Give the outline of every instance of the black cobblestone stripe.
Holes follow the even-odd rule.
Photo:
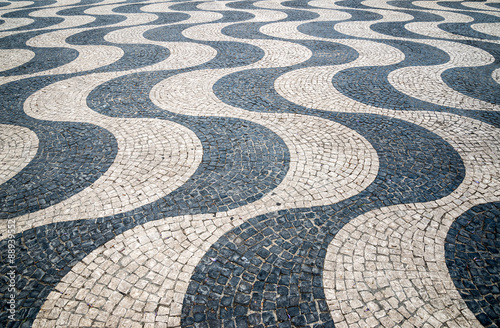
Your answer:
[[[457,218],[451,226],[446,238],[445,249],[446,263],[454,283],[468,307],[485,327],[500,327],[500,237],[500,202],[477,205]]]

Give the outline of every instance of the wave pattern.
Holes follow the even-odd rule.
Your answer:
[[[180,327],[225,327],[474,326],[499,327],[498,230],[500,191],[499,37],[500,9],[493,1],[474,2],[460,1],[292,0],[232,1],[49,0],[0,2],[0,220],[0,249],[15,248],[15,262],[3,250],[0,256],[2,279],[0,324],[9,327]]]

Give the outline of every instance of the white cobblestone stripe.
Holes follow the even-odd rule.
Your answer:
[[[337,327],[370,327],[383,326],[388,327],[423,326],[428,323],[435,326],[462,327],[477,327],[481,326],[467,307],[451,281],[444,259],[444,239],[447,230],[453,221],[449,216],[443,219],[439,210],[424,206],[416,210],[409,206],[398,208],[388,208],[371,212],[354,220],[343,228],[330,245],[325,263],[324,285],[329,307]]]
[[[175,69],[180,69],[200,65],[209,61],[217,55],[217,51],[213,48],[207,45],[184,42],[166,42],[152,41],[144,37],[144,33],[156,27],[148,26],[132,26],[134,27],[123,28],[109,33],[105,36],[105,40],[113,43],[122,44],[147,44],[160,46],[169,49],[169,56],[164,60],[158,63],[137,69],[128,71],[128,73],[134,72],[157,71]],[[217,16],[211,18],[216,20]]]
[[[245,21],[245,23],[254,22],[271,22],[280,20],[285,18],[288,16],[283,12],[271,10],[248,9],[240,10],[225,6],[234,2],[232,1],[206,1],[208,2],[203,2],[198,5],[197,4],[197,8],[208,11],[230,11],[246,13],[252,14],[254,17],[250,19]]]
[[[18,232],[46,224],[71,220],[94,218],[122,213],[152,202],[166,195],[185,183],[195,171],[201,161],[203,153],[201,143],[192,131],[178,124],[164,120],[144,119],[127,119],[113,118],[93,112],[86,104],[87,95],[97,86],[117,75],[112,73],[79,77],[52,84],[36,93],[27,100],[25,111],[28,115],[41,120],[85,122],[103,127],[114,135],[118,143],[118,154],[110,168],[88,188],[58,204],[16,219]]]
[[[17,67],[30,61],[35,55],[32,51],[24,49],[17,49],[13,51],[12,50],[0,49],[0,70],[5,71]]]
[[[131,26],[150,23],[156,20],[158,17],[157,15],[150,13],[117,13],[113,11],[116,7],[121,6],[118,4],[111,4],[107,5],[98,5],[88,9],[84,11],[85,14],[92,15],[119,15],[127,17],[126,19],[118,23],[110,25],[115,27],[122,26]]]
[[[467,174],[462,184],[449,196],[433,202],[393,206],[369,212],[354,219],[341,230],[329,246],[325,262],[324,284],[330,310],[337,326],[344,327],[373,327],[381,325],[386,327],[431,325],[455,327],[482,327],[455,289],[445,262],[444,243],[448,230],[455,218],[476,205],[500,200],[499,184],[500,166],[495,158],[500,148],[500,141],[497,129],[477,121],[448,114],[435,114],[407,113],[401,117],[425,127],[440,135],[458,150],[466,166]]]
[[[141,11],[155,13],[181,13],[188,14],[190,17],[177,24],[195,24],[208,23],[222,18],[223,14],[217,12],[205,11],[194,11],[184,12],[170,9],[171,6],[176,4],[176,2],[158,2],[160,3],[148,4],[142,7],[141,6]],[[168,25],[176,26],[176,22]]]
[[[480,2],[469,1],[465,1],[461,3],[462,5],[463,6],[482,11],[483,12],[489,14],[498,14],[494,7],[488,6],[488,4],[493,4],[496,2],[491,0],[487,0],[487,1],[479,3]]]
[[[53,25],[43,28],[36,30],[45,30],[62,29],[73,28],[85,25],[95,21],[95,17],[90,15],[82,15],[77,17],[71,16],[64,16],[57,13],[63,9],[59,6],[51,8],[46,8],[31,12],[28,16],[35,17],[41,17],[45,18],[48,17],[61,18],[65,20],[55,25]]]
[[[97,249],[72,269],[50,295],[38,315],[33,327],[91,326],[96,327],[140,327],[144,326],[167,327],[180,327],[180,318],[183,298],[195,265],[208,249],[221,235],[222,231],[229,230],[242,221],[238,219],[233,221],[228,218],[215,218],[211,215],[177,217],[151,222],[126,232]]]
[[[13,31],[5,32],[3,33],[11,34],[24,33],[22,27],[26,27],[36,21],[36,17],[45,18],[59,18],[64,20],[59,23],[45,27],[29,29],[32,31],[73,28],[94,22],[96,15],[102,15],[106,12],[111,15],[118,15],[110,10],[115,7],[120,5],[113,3],[118,3],[122,0],[113,0],[111,1],[102,1],[97,5],[104,7],[104,10],[94,15],[85,13],[86,14],[75,16],[67,16],[59,14],[60,11],[64,9],[83,7],[85,5],[79,5],[79,1],[59,1],[50,5],[42,7],[29,13],[29,16],[35,18],[24,18],[10,17],[6,18],[7,24],[0,25],[0,31],[5,31],[18,29],[21,31]],[[11,7],[6,7],[0,8],[0,13],[4,10],[10,9]],[[129,18],[128,23],[135,24]],[[148,21],[155,17],[151,16],[148,17]],[[104,6],[106,2],[108,5]]]
[[[500,83],[500,68],[498,68],[492,72],[492,77],[499,85]]]
[[[428,0],[419,0],[414,2],[415,6],[433,10],[459,11],[463,9],[461,9],[455,8],[441,4],[442,3]],[[486,0],[486,4],[491,3],[495,3],[495,1],[490,0]],[[471,3],[467,1],[465,1],[463,5],[463,6],[468,7],[467,3]],[[484,8],[489,8],[491,9],[493,7],[486,7]]]
[[[478,24],[473,24],[472,23],[471,28],[479,32],[491,35],[491,36],[500,37],[500,23],[480,23]]]
[[[404,39],[391,37],[386,35],[372,30],[371,26],[376,23],[403,22],[410,21],[414,18],[409,14],[398,12],[382,10],[371,10],[369,11],[382,16],[382,18],[376,21],[356,21],[340,22],[335,25],[334,29],[339,32],[346,35],[359,38],[380,39]]]
[[[251,204],[223,213],[167,218],[157,223],[147,224],[122,235],[97,250],[67,275],[56,291],[52,292],[38,318],[40,325],[45,322],[50,325],[63,325],[80,320],[80,324],[93,326],[105,323],[112,326],[139,325],[145,322],[172,327],[180,325],[180,312],[189,277],[193,274],[194,267],[213,243],[225,233],[252,217],[272,211],[291,208],[327,205],[346,199],[358,193],[372,182],[378,170],[376,152],[366,140],[351,130],[337,123],[307,116],[278,114],[249,114],[246,118],[270,128],[283,138],[290,150],[291,162],[289,172],[281,184],[271,193]],[[134,242],[139,235],[158,236],[158,253],[147,251],[155,265],[147,269],[133,265],[133,273],[126,267],[120,269],[124,278],[132,276],[139,270],[144,277],[132,283],[129,292],[135,295],[143,285],[148,285],[146,294],[141,291],[141,307],[132,306],[133,311],[126,306],[135,296],[128,297],[119,292],[116,279],[109,280],[109,274],[86,284],[91,288],[97,284],[98,294],[81,292],[86,298],[66,303],[65,299],[73,299],[75,295],[71,292],[66,293],[63,289],[77,281],[83,282],[88,279],[80,270],[91,273],[85,267],[107,268],[109,264],[116,267],[111,261],[129,261],[137,256],[136,247],[146,251],[150,247]],[[159,224],[166,232],[158,234],[156,228]],[[124,259],[127,253],[132,259]],[[123,282],[127,287],[131,283]],[[164,257],[163,262],[157,259]]]
[[[378,165],[376,152],[364,138],[351,130],[337,123],[317,118],[313,119],[306,116],[283,114],[262,114],[250,112],[225,104],[212,93],[212,85],[221,78],[234,70],[225,70],[211,70],[191,72],[174,76],[159,83],[151,91],[150,99],[159,107],[172,112],[200,116],[223,116],[234,117],[249,120],[267,127],[278,134],[285,142],[289,148],[291,156],[300,158],[291,159],[290,175],[298,175],[301,179],[293,178],[299,181],[308,181],[306,185],[297,186],[297,181],[289,183],[287,177],[278,187],[274,196],[265,206],[266,210],[283,208],[274,206],[275,203],[285,204],[294,198],[296,207],[304,207],[331,204],[354,195],[371,183],[376,174]],[[364,155],[345,158],[330,158],[336,153],[342,153],[349,156],[351,142],[358,154],[364,148]],[[325,170],[331,171],[331,177],[324,176],[313,178],[319,165]],[[308,153],[307,149],[313,149],[312,157],[308,158],[301,157]],[[324,190],[319,194],[313,196],[309,193],[313,190]],[[340,148],[333,152],[326,148],[332,145]],[[354,169],[352,177],[341,172],[350,172]],[[362,182],[357,178],[362,176],[368,177]],[[259,62],[251,66],[264,66]],[[321,144],[316,144],[315,140],[322,140]],[[258,210],[259,206],[255,203],[254,207]],[[357,180],[349,182],[353,177]],[[294,161],[299,161],[296,167]],[[305,199],[299,195],[306,195]],[[288,197],[283,198],[282,193]],[[357,173],[360,168],[362,173]],[[322,135],[317,134],[320,130]]]
[[[8,180],[22,170],[35,156],[38,149],[38,137],[34,132],[24,127],[12,125],[0,124],[0,184],[1,184]]]
[[[451,40],[470,40],[471,38],[444,31],[438,27],[444,22],[417,22],[415,23],[409,23],[405,25],[405,28],[411,32],[415,33],[431,38],[435,38]],[[473,18],[469,16],[460,13],[448,12],[445,13],[441,11],[437,13],[441,16],[445,17],[447,23],[469,23],[473,21]]]
[[[447,63],[441,65],[425,66],[417,66],[406,67],[392,71],[387,78],[389,82],[398,90],[412,97],[428,102],[444,106],[465,109],[500,110],[500,105],[487,102],[467,96],[449,87],[441,78],[441,74],[448,69],[458,67],[470,67],[487,65],[492,63],[496,60],[491,54],[478,48],[455,42],[426,40],[419,41],[444,51],[449,55],[450,59]]]
[[[89,29],[68,29],[66,30],[59,30],[52,32],[45,33],[28,40],[25,45],[39,48],[50,47],[57,47],[75,49],[78,53],[78,57],[69,63],[50,70],[37,73],[40,75],[50,75],[74,73],[88,71],[114,63],[122,57],[124,53],[122,49],[114,46],[92,45],[77,45],[67,44],[66,39],[71,36]]]
[[[346,96],[340,92],[333,86],[331,81],[336,74],[342,70],[355,67],[372,66],[386,66],[398,63],[404,60],[404,54],[396,48],[380,43],[372,41],[352,40],[331,40],[330,41],[348,46],[356,50],[358,54],[358,58],[351,62],[339,65],[322,67],[313,67],[294,70],[284,74],[277,78],[274,84],[275,90],[283,97],[292,102],[305,107],[329,111],[342,112],[364,112],[381,113],[383,110],[360,102]]]
[[[32,23],[34,20],[30,18],[9,18],[5,20],[5,22],[1,25],[0,26],[0,31],[8,30],[26,26]]]
[[[98,45],[94,46],[77,46],[66,43],[64,39],[79,32],[86,31],[87,29],[80,30],[66,30],[46,33],[32,39],[28,40],[27,44],[36,47],[42,47],[50,45],[64,47],[77,50],[79,54],[75,60],[59,67],[35,73],[29,74],[0,77],[0,84],[4,84],[36,76],[66,74],[90,71],[94,69],[104,67],[118,61],[124,54],[122,49],[118,47]],[[149,40],[143,37],[143,33],[155,27],[150,26],[141,26],[137,27],[123,28],[112,32],[105,36],[106,40],[113,43],[136,44],[146,44],[155,45],[167,48],[169,51],[169,56],[162,61],[151,65],[115,74],[114,77],[129,73],[160,70],[179,69],[200,65],[212,59],[216,56],[216,50],[207,45],[183,42],[157,42]],[[24,50],[19,52],[20,56],[15,56],[14,67],[21,66],[16,62],[27,61],[24,57],[28,57],[28,51]],[[5,61],[10,60],[11,56],[4,55]]]
[[[32,5],[36,2],[33,1],[15,1],[17,2],[12,2],[7,5],[7,6],[0,8],[0,11],[8,11],[13,9],[17,9]]]

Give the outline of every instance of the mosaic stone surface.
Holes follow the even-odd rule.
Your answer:
[[[239,1],[44,0],[0,2],[0,327],[14,327],[500,327],[499,231],[500,200],[500,7],[496,1],[281,0]]]
[[[447,265],[455,285],[469,307],[484,326],[489,327],[499,326],[500,319],[499,296],[500,292],[498,288],[499,280],[499,253],[500,241],[498,237],[499,227],[500,203],[488,203],[474,207],[459,217],[451,226],[447,236],[445,245]]]

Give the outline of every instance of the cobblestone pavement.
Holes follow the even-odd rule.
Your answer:
[[[207,1],[161,0],[1,0],[0,7],[0,290],[2,327],[398,327],[500,327],[500,5],[498,1],[324,0]]]

